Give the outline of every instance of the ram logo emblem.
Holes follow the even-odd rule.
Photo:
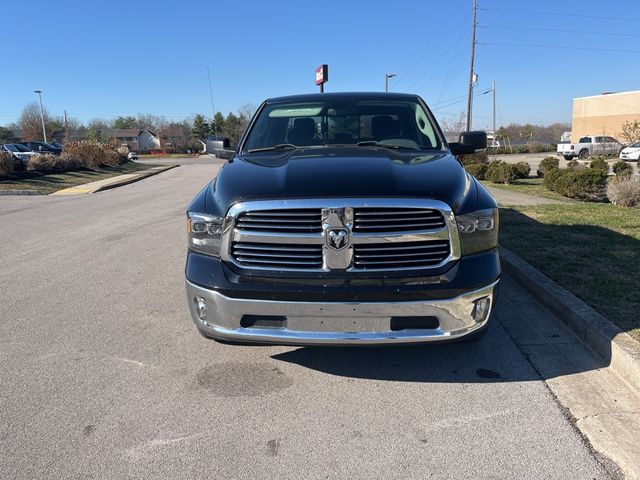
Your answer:
[[[347,229],[343,228],[336,228],[332,229],[328,229],[326,232],[326,238],[327,246],[335,250],[339,250],[347,246],[349,238],[349,233]]]

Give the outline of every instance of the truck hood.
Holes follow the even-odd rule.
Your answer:
[[[391,150],[377,147],[329,148],[324,147],[280,152],[257,153],[235,157],[222,167],[217,177],[209,186],[206,202],[207,210],[214,214],[224,215],[229,207],[238,202],[245,201],[275,199],[347,197],[411,197],[437,199],[445,202],[457,213],[474,210],[476,202],[476,182],[467,175],[459,161],[448,152],[425,152],[410,150]]]

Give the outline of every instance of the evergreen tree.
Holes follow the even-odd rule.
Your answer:
[[[193,136],[200,140],[204,140],[209,134],[210,128],[209,124],[203,115],[197,114],[194,118],[192,129]]]

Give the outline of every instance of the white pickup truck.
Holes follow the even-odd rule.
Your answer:
[[[617,155],[624,146],[613,137],[605,136],[586,136],[579,139],[579,143],[560,143],[557,147],[557,155],[562,156],[568,161],[576,157],[580,159],[585,159],[592,155]]]

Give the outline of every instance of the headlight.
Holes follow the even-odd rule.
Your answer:
[[[495,209],[486,209],[463,215],[457,216],[456,221],[458,225],[461,247],[461,255],[467,255],[491,249],[497,246],[499,217],[497,208]]]
[[[200,213],[188,212],[187,215],[188,245],[191,250],[208,255],[219,256],[222,231],[223,218],[208,215]]]

